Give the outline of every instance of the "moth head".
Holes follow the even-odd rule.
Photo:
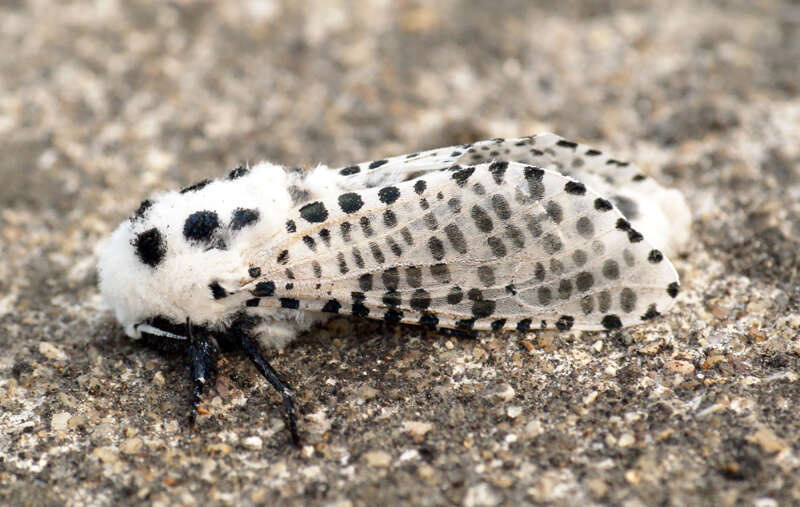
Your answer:
[[[100,292],[129,336],[138,338],[145,332],[158,335],[155,330],[160,328],[164,337],[173,337],[186,321],[213,327],[224,327],[227,318],[244,304],[250,294],[238,290],[248,277],[249,261],[245,258],[252,245],[274,236],[278,226],[269,221],[267,214],[272,208],[264,205],[281,206],[279,195],[274,200],[257,191],[248,177],[239,177],[232,179],[204,182],[178,192],[169,192],[143,202],[133,216],[117,228],[101,252],[98,264]]]

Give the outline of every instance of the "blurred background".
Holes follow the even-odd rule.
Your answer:
[[[800,219],[800,3],[788,1],[435,1],[98,1],[4,0],[0,2],[0,385],[0,498],[6,503],[107,503],[116,500],[174,503],[345,502],[409,501],[487,505],[522,502],[701,503],[776,505],[800,502],[797,402]],[[215,414],[194,430],[185,428],[188,383],[180,356],[162,356],[126,340],[98,298],[94,268],[97,244],[151,192],[222,174],[237,164],[265,159],[291,166],[338,165],[487,138],[524,136],[548,130],[637,161],[647,174],[686,193],[695,214],[692,247],[676,263],[685,284],[679,310],[648,329],[613,335],[537,335],[523,348],[514,337],[462,341],[377,328],[359,332],[341,322],[293,346],[273,363],[297,386],[307,446],[300,453],[286,446],[279,405],[240,357],[224,365]]]

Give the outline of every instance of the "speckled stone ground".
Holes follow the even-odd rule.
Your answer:
[[[392,504],[397,502],[479,505],[533,503],[785,505],[800,503],[800,288],[800,78],[800,5],[790,2],[599,1],[585,2],[435,2],[436,7],[410,1],[198,2],[4,0],[0,6],[0,502],[6,504]],[[97,245],[152,190],[178,186],[228,170],[238,162],[265,158],[290,165],[338,164],[484,138],[516,136],[551,130],[636,160],[660,181],[684,190],[696,216],[690,249],[675,262],[685,285],[675,312],[649,324],[620,332],[486,336],[470,340],[338,319],[275,356],[274,364],[297,388],[304,448],[289,446],[278,398],[241,355],[228,355],[215,391],[204,400],[209,413],[189,428],[188,372],[179,354],[161,352],[126,339],[98,298],[94,268]]]

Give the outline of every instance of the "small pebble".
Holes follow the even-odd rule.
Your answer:
[[[94,449],[93,456],[97,458],[103,462],[109,464],[117,462],[119,459],[119,455],[118,451],[108,447],[99,447]]]
[[[45,341],[39,343],[38,349],[41,354],[47,358],[52,360],[63,361],[67,359],[68,357],[61,349],[50,343]]]
[[[364,456],[366,462],[369,466],[377,468],[385,468],[389,466],[391,462],[391,455],[385,452],[386,451],[377,450],[368,452]]]
[[[257,436],[253,436],[245,438],[241,441],[243,447],[247,449],[254,450],[259,450],[263,447],[263,442],[261,438]]]
[[[631,433],[625,433],[619,437],[617,444],[623,448],[629,447],[635,443],[635,436]]]
[[[426,434],[434,428],[434,425],[430,423],[418,421],[405,421],[404,424],[404,431],[410,435],[415,442],[419,443],[423,441]]]
[[[53,415],[51,419],[51,429],[55,431],[63,431],[68,429],[68,425],[69,421],[72,416],[69,412],[60,412]]]
[[[523,410],[522,407],[516,406],[509,406],[506,411],[509,418],[514,419],[521,415]]]
[[[748,441],[759,445],[767,452],[779,452],[787,448],[788,444],[771,430],[767,428],[761,428],[745,437]]]
[[[206,445],[206,452],[213,454],[228,455],[231,451],[231,446],[227,444],[223,443],[217,443],[213,444]]]
[[[514,398],[515,394],[515,390],[510,385],[506,384],[502,384],[498,389],[496,393],[496,396],[503,400],[507,402]]]
[[[135,454],[139,452],[143,446],[143,442],[141,438],[137,437],[127,438],[120,446],[120,450],[124,453],[127,454]]]
[[[664,363],[664,368],[674,373],[687,374],[691,374],[695,370],[694,366],[690,362],[681,360],[670,360]]]

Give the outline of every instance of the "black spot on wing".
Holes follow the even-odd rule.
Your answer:
[[[299,307],[299,302],[297,299],[291,298],[279,298],[280,303],[282,308],[291,309],[298,309]]]
[[[405,268],[406,276],[406,281],[409,286],[413,288],[419,288],[422,284],[422,272],[420,268],[415,266],[410,266]]]
[[[578,233],[584,238],[589,239],[594,235],[594,225],[590,218],[586,216],[582,216],[577,220],[575,225]]]
[[[676,282],[672,282],[668,285],[667,289],[667,293],[671,296],[670,297],[674,298],[678,296],[680,285]]]
[[[341,308],[341,304],[335,299],[331,299],[325,303],[325,304],[322,308],[321,312],[332,313],[338,313]]]
[[[324,228],[319,231],[318,235],[323,241],[323,242],[326,246],[330,246],[331,243],[330,232],[328,229]]]
[[[608,330],[613,330],[621,328],[622,324],[620,319],[617,315],[609,314],[603,317],[601,323],[604,328]]]
[[[631,289],[625,286],[620,293],[620,307],[627,313],[632,312],[635,308],[637,300],[637,294]]]
[[[438,283],[444,284],[449,283],[451,280],[449,269],[447,265],[443,263],[435,264],[430,266],[430,270],[431,274]]]
[[[493,321],[491,324],[491,330],[496,332],[497,331],[501,330],[506,324],[507,320],[505,319],[500,319]]]
[[[360,276],[358,280],[359,286],[360,289],[365,292],[372,290],[373,286],[373,279],[372,274],[367,273]]]
[[[574,318],[569,315],[562,315],[556,322],[556,328],[561,331],[566,331],[572,328],[574,324]]]
[[[579,291],[584,292],[588,290],[593,286],[594,282],[594,276],[589,272],[585,271],[580,273],[576,276],[575,283],[576,287]]]
[[[455,323],[455,327],[458,329],[466,330],[470,330],[474,328],[475,319],[463,319],[461,320],[457,320]]]
[[[386,305],[390,307],[398,307],[401,303],[401,299],[399,293],[395,290],[391,290],[386,291],[381,301]]]
[[[645,321],[650,320],[659,316],[660,316],[660,314],[657,310],[656,303],[652,303],[648,308],[646,312],[641,316],[641,320]]]
[[[467,244],[466,239],[459,227],[454,223],[452,223],[447,225],[444,229],[446,235],[453,248],[459,253],[463,254],[467,252]],[[434,257],[439,261],[442,257]]]
[[[660,263],[663,259],[663,255],[659,250],[655,249],[654,249],[649,252],[648,257],[648,261],[651,263],[655,264]]]
[[[325,221],[328,216],[328,212],[323,203],[318,201],[304,205],[299,211],[302,218],[311,223],[319,223]]]
[[[613,259],[609,259],[604,262],[602,269],[602,272],[605,278],[611,280],[615,280],[619,278],[619,266],[617,262]]]
[[[489,171],[492,175],[494,180],[497,185],[501,185],[503,182],[505,173],[507,169],[508,165],[508,161],[498,161],[492,163],[489,167]]]
[[[240,165],[235,168],[231,170],[227,177],[230,180],[234,180],[242,177],[246,175],[250,172],[250,168],[244,165]]]
[[[545,188],[543,182],[544,171],[542,169],[531,166],[527,166],[524,170],[524,176],[528,184],[529,196],[535,200],[539,200],[543,198],[545,192]]]
[[[483,232],[490,232],[493,228],[493,223],[489,215],[482,207],[477,205],[473,205],[471,209],[471,216],[477,228]]]
[[[572,257],[573,261],[576,266],[580,267],[584,265],[588,261],[588,257],[585,251],[581,249],[578,249],[573,252]]]
[[[266,281],[257,283],[255,288],[253,292],[254,295],[260,297],[270,297],[274,295],[275,289],[275,285],[273,281]]]
[[[339,205],[343,212],[348,213],[353,213],[357,211],[362,207],[364,203],[361,197],[358,193],[350,192],[348,193],[342,194],[338,197],[338,201]]]
[[[562,250],[563,248],[563,244],[560,238],[556,234],[552,233],[547,233],[542,239],[542,247],[545,252],[549,255],[551,255]]]
[[[495,309],[495,302],[492,300],[473,301],[472,313],[475,318],[484,318],[488,317],[494,313]]]
[[[445,253],[444,247],[443,243],[439,239],[435,237],[430,237],[428,243],[428,247],[430,252],[434,259],[440,260],[444,257]]]
[[[552,292],[550,288],[546,286],[538,287],[537,294],[538,300],[540,305],[545,306],[549,305],[552,299]]]
[[[586,187],[582,183],[575,181],[568,181],[565,186],[565,191],[570,194],[575,195],[584,195],[586,192]]]
[[[505,197],[499,194],[494,194],[491,199],[492,206],[496,215],[503,220],[508,220],[511,216],[511,210],[508,202]]]
[[[448,304],[454,305],[460,303],[462,300],[464,295],[462,290],[459,286],[455,286],[450,289],[446,298]]]
[[[403,316],[403,312],[399,310],[393,308],[388,310],[384,314],[384,321],[390,323],[398,323],[402,320]]]
[[[399,273],[397,268],[393,267],[386,270],[382,273],[382,281],[385,288],[392,290],[397,290],[399,283]]]
[[[398,188],[394,186],[389,186],[383,188],[379,190],[378,195],[380,201],[386,204],[391,204],[395,202],[400,196],[400,192]]]
[[[607,200],[602,198],[596,198],[594,202],[594,206],[596,210],[601,211],[609,211],[613,209],[613,205]]]
[[[429,293],[423,289],[417,289],[411,297],[410,302],[410,306],[414,309],[420,311],[426,310],[430,306],[431,302],[431,298]]]
[[[211,183],[211,180],[206,179],[198,182],[192,185],[186,187],[179,191],[182,194],[186,194],[186,193],[198,191],[202,189],[210,183]]]
[[[485,266],[479,266],[477,270],[477,274],[480,281],[487,287],[494,285],[495,281],[494,269],[490,266],[483,265]]]
[[[474,167],[468,167],[463,169],[458,170],[452,174],[452,177],[456,182],[458,186],[463,187],[474,172]]]
[[[316,241],[310,236],[306,235],[302,237],[302,239],[303,243],[313,252],[317,251],[316,250]]]
[[[438,325],[439,321],[438,317],[435,315],[426,313],[421,316],[419,320],[419,324],[432,329]]]
[[[554,201],[549,201],[545,206],[546,213],[554,223],[560,223],[563,219],[563,212],[562,208],[559,204]]]
[[[374,230],[372,228],[370,219],[366,216],[362,216],[359,220],[359,224],[361,227],[365,237],[370,237],[374,234]]]
[[[391,228],[397,225],[397,218],[394,212],[390,209],[386,209],[383,214],[383,223],[387,228]]]
[[[277,262],[280,264],[287,264],[288,262],[289,254],[288,250],[282,250],[279,254],[277,258]]]

